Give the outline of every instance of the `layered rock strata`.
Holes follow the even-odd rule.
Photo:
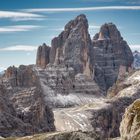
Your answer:
[[[1,135],[5,137],[10,136],[22,136],[31,134],[36,133],[44,132],[53,131],[55,130],[54,121],[54,119],[52,111],[47,104],[44,99],[44,98],[40,84],[32,66],[20,66],[19,68],[13,67],[8,68],[5,74],[1,80],[1,85],[5,90],[4,95],[5,95],[0,102],[3,105],[3,101],[6,97],[5,105],[4,106],[6,107],[1,106],[2,108],[1,112],[0,112],[3,116],[3,118],[1,117],[0,129]],[[6,106],[9,106],[9,108],[7,107]]]
[[[49,64],[50,60],[49,58],[50,52],[50,47],[48,46],[44,43],[41,47],[40,45],[37,51],[36,65],[39,67],[44,68],[46,68],[47,64]]]
[[[130,71],[132,66],[131,66],[133,62],[133,55],[127,43],[122,37],[116,26],[112,23],[101,25],[100,32],[95,35],[93,39],[93,49],[94,63],[95,79],[101,88],[106,90],[113,85],[116,81],[118,77],[124,75],[125,73]]]

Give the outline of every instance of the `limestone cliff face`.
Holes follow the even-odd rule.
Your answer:
[[[94,64],[95,78],[96,82],[100,85],[100,87],[105,89],[106,90],[113,85],[113,84],[117,79],[119,75],[122,75],[129,71],[133,62],[133,55],[126,41],[124,41],[121,35],[116,26],[112,23],[101,25],[100,32],[94,36],[93,41],[93,48]]]
[[[45,102],[41,87],[36,74],[33,67],[31,66],[20,66],[19,68],[13,67],[9,67],[6,71],[5,75],[0,79],[0,110],[0,135],[5,137],[10,136],[22,136],[31,134],[35,133],[53,131],[55,130],[54,121],[54,119],[52,111],[48,106],[49,105]]]
[[[123,117],[123,119],[120,126],[121,140],[139,140],[140,138],[140,132],[139,134],[140,130],[140,99],[138,99],[132,103],[125,111],[125,113]]]
[[[72,66],[74,69],[76,73],[82,73],[88,71],[89,71],[90,74],[90,57],[89,53],[92,48],[90,36],[88,32],[88,22],[85,15],[80,15],[75,18],[75,19],[70,21],[68,24],[66,24],[64,31],[57,37],[52,40],[52,45],[50,53],[50,63],[58,64],[62,64],[63,63],[67,66]]]
[[[44,68],[46,67],[46,66],[49,62],[49,61],[50,47],[48,46],[44,43],[41,47],[40,45],[37,51],[36,65],[39,67]]]
[[[52,41],[51,45],[51,49],[47,47],[45,48],[47,49],[41,49],[45,47],[39,47],[37,55],[37,66],[42,67],[44,67],[49,63],[56,65],[60,65],[63,64],[67,67],[71,67],[74,68],[75,74],[80,73],[84,74],[91,78],[95,80],[102,90],[107,91],[109,87],[111,87],[116,81],[118,77],[119,76],[123,76],[126,72],[131,71],[131,66],[133,62],[133,56],[131,51],[127,43],[122,37],[116,26],[112,23],[105,24],[101,26],[100,32],[95,35],[92,41],[88,32],[88,22],[85,15],[80,15],[75,18],[75,19],[70,21],[65,27],[63,32],[61,32],[59,36],[54,38]],[[45,63],[44,58],[47,58]],[[39,61],[43,59],[43,61]],[[46,57],[43,56],[46,55]]]
[[[4,76],[6,78],[8,78],[12,86],[28,87],[33,86],[36,82],[37,78],[35,74],[32,69],[32,66],[28,66],[20,65],[19,68],[17,68],[13,66],[8,68],[5,73]]]

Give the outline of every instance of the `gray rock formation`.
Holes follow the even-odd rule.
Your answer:
[[[67,24],[66,25],[64,31],[57,37],[52,40],[52,42],[50,54],[50,63],[55,64],[60,64],[64,63],[66,66],[70,66],[74,68],[76,74],[77,73],[86,73],[90,76],[91,73],[90,68],[90,57],[89,53],[92,48],[90,36],[88,32],[88,22],[85,15],[79,15],[73,20],[72,20]]]
[[[93,41],[93,48],[94,64],[95,79],[101,88],[106,90],[114,84],[118,77],[118,75],[122,75],[126,73],[125,72],[129,71],[133,62],[133,56],[131,51],[126,41],[123,40],[120,33],[115,25],[111,23],[109,23],[101,26],[100,32],[94,36]]]
[[[97,85],[94,80],[87,78],[89,77],[83,74],[79,74],[75,75],[75,72],[73,68],[71,67],[64,67],[66,66],[62,64],[58,65],[53,65],[49,64],[45,70],[40,69],[36,69],[36,73],[37,73],[39,78],[40,84],[44,94],[46,102],[51,106],[54,107],[68,107],[72,106],[85,104],[91,102],[93,102],[95,97],[98,96],[102,96],[103,93],[102,92]]]
[[[140,98],[140,85],[139,87],[140,79],[140,71],[136,71],[138,72],[133,73],[125,78],[121,82],[118,86],[122,85],[120,86],[123,87],[119,89],[115,97],[109,99],[96,97],[92,103],[86,104],[82,106],[77,107],[68,109],[69,108],[57,110],[54,111],[55,121],[56,119],[55,125],[57,130],[62,131],[63,131],[70,130],[68,131],[84,130],[86,131],[91,130],[99,133],[103,140],[107,138],[113,137],[111,138],[118,137],[120,134],[119,130],[120,124],[121,120],[122,122],[122,117],[125,111],[125,108],[129,106],[133,101],[139,98]],[[126,86],[123,85],[128,85]],[[61,128],[60,126],[61,123]]]
[[[28,66],[20,65],[19,68],[17,68],[13,66],[12,67],[10,66],[6,71],[4,75],[5,78],[7,78],[13,87],[19,86],[20,87],[30,87],[36,84],[37,78],[34,72],[33,71],[32,67],[34,66]]]
[[[99,135],[98,134],[93,132],[88,132],[76,131],[74,132],[59,132],[51,133],[47,134],[49,133],[44,133],[42,134],[29,136],[23,137],[17,137],[13,138],[13,137],[10,139],[15,140],[23,139],[26,140],[101,140]],[[4,139],[7,140],[9,139]],[[1,140],[1,137],[0,139]]]
[[[80,15],[68,23],[65,27],[64,31],[57,37],[53,39],[51,48],[44,44],[38,49],[36,66],[20,66],[19,68],[11,67],[8,68],[2,80],[2,85],[6,87],[8,100],[12,107],[15,113],[15,117],[22,122],[24,128],[18,129],[18,125],[16,134],[4,128],[2,132],[2,136],[19,135],[25,135],[40,132],[51,131],[55,130],[54,123],[54,117],[55,121],[56,130],[61,131],[75,131],[79,130],[86,131],[92,130],[94,132],[98,132],[102,140],[106,138],[119,136],[119,125],[123,114],[126,107],[132,103],[136,99],[140,97],[139,93],[139,89],[140,77],[139,79],[140,72],[132,73],[128,78],[125,74],[130,72],[133,59],[132,53],[125,40],[124,41],[115,25],[111,23],[102,25],[99,33],[95,35],[95,36],[92,42],[88,31],[88,23],[85,15]],[[109,88],[110,89],[108,94],[111,99],[106,99],[104,95]],[[48,107],[53,107],[53,114],[50,108]],[[23,132],[25,127],[27,131]],[[75,133],[72,132],[72,138]],[[120,78],[124,78],[123,79],[119,81]],[[111,89],[110,87],[114,84],[114,85]]]
[[[50,63],[53,64],[58,65],[63,64],[67,67],[71,67],[74,68],[75,74],[80,73],[87,75],[90,78],[94,78],[95,80],[102,90],[107,91],[109,87],[111,87],[116,81],[119,75],[120,76],[121,76],[126,72],[130,71],[133,61],[133,56],[131,51],[126,41],[124,41],[120,33],[115,25],[111,23],[105,24],[101,26],[100,32],[95,35],[93,39],[93,41],[91,41],[90,36],[88,32],[88,22],[85,15],[80,15],[75,18],[75,19],[70,21],[65,27],[64,31],[57,37],[56,37],[52,40],[51,49],[49,52],[46,48],[46,52],[43,54],[47,54],[47,58],[49,56]],[[41,53],[38,53],[37,56],[37,60],[38,60],[39,56],[41,59]],[[42,47],[39,47],[38,52],[42,52],[40,51]],[[42,55],[43,59],[45,55]],[[38,62],[37,65],[39,66]],[[48,65],[48,60],[47,63]],[[45,65],[46,67],[46,62]]]
[[[20,66],[19,68],[13,67],[8,68],[3,78],[1,78],[1,87],[5,89],[4,94],[2,89],[0,91],[5,95],[0,101],[1,106],[0,115],[1,113],[0,122],[0,135],[5,137],[10,136],[22,136],[31,134],[36,133],[44,132],[53,131],[55,130],[54,123],[54,119],[52,111],[48,106],[44,99],[43,92],[42,94],[42,89],[40,88],[40,84],[32,66]]]
[[[49,61],[50,47],[48,46],[44,43],[41,47],[40,45],[37,51],[36,65],[39,67],[44,68],[46,68],[46,66],[49,62]]]

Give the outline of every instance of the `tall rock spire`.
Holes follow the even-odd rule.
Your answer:
[[[48,46],[44,43],[41,47],[40,45],[37,51],[36,65],[39,67],[44,68],[46,67],[46,66],[49,62],[49,61],[50,47]]]
[[[133,62],[133,56],[131,51],[126,41],[124,40],[123,39],[119,31],[116,26],[112,23],[105,23],[105,24],[101,26],[99,33],[96,34],[93,39],[93,48],[94,64],[95,77],[96,81],[100,86],[106,90],[113,85],[113,84],[117,79],[119,74],[119,77],[129,71]]]
[[[57,37],[52,40],[52,47],[50,53],[50,62],[56,64],[66,63],[65,64],[65,65],[73,67],[76,73],[82,73],[88,71],[89,71],[89,63],[90,59],[89,54],[89,50],[92,49],[91,41],[90,36],[88,32],[88,22],[85,15],[84,16],[83,14],[78,16],[73,20],[72,20],[67,24],[66,25],[64,31]]]

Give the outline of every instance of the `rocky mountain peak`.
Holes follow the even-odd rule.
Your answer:
[[[109,39],[115,42],[117,42],[121,40],[122,40],[121,34],[120,33],[115,24],[111,23],[106,23],[102,25],[100,29],[100,31],[98,35],[98,38],[96,39],[101,40],[108,39],[109,41]]]
[[[64,31],[60,33],[60,35],[52,40],[52,45],[50,53],[50,63],[59,65],[60,64],[64,64],[68,66],[72,66],[74,69],[76,73],[83,73],[87,67],[88,70],[89,68],[89,66],[87,66],[90,60],[89,61],[89,57],[88,53],[90,48],[91,50],[91,41],[90,36],[88,32],[88,22],[85,15],[79,15],[73,20],[72,20],[67,24],[66,25]]]
[[[118,76],[125,74],[125,73],[130,71],[133,61],[133,55],[126,41],[122,38],[120,33],[115,24],[111,23],[106,23],[101,26],[99,33],[96,34],[93,39],[93,47],[94,65],[95,77],[96,81],[100,86],[101,87],[107,89],[112,86],[113,83],[117,80]]]
[[[73,20],[71,20],[67,25],[66,23],[65,30],[69,30],[72,29],[77,26],[86,26],[84,27],[88,28],[88,21],[85,15],[83,14],[82,14],[78,16]]]
[[[106,23],[101,26],[99,33],[97,33],[94,37],[92,42],[88,31],[88,21],[85,15],[81,14],[74,19],[67,23],[64,29],[58,36],[53,39],[51,44],[51,48],[47,47],[46,44],[43,45],[39,47],[37,55],[37,66],[42,67],[40,68],[45,68],[48,63],[59,66],[60,65],[62,65],[66,67],[71,67],[74,69],[75,73],[76,74],[80,73],[84,74],[92,79],[96,80],[96,81],[99,85],[101,87],[106,91],[110,87],[111,87],[118,77],[118,75],[121,75],[130,69],[133,61],[133,56],[131,51],[126,41],[122,38],[120,33],[115,24],[111,23]]]

